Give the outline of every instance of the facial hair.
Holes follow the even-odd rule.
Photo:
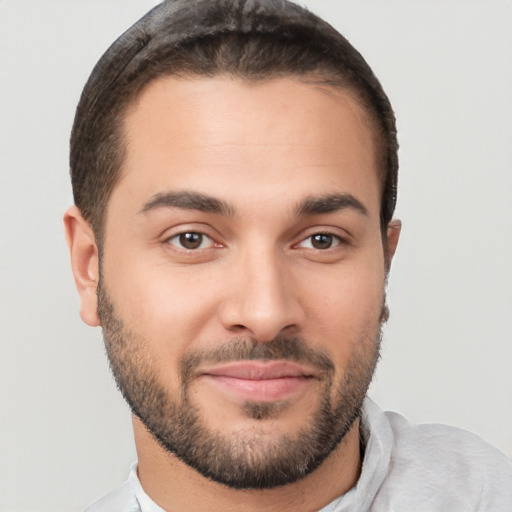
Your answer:
[[[111,369],[118,387],[131,409],[163,448],[207,478],[234,489],[266,489],[293,483],[315,470],[338,446],[361,413],[362,404],[379,358],[383,306],[375,325],[354,344],[354,349],[341,377],[334,381],[335,365],[328,354],[317,348],[311,348],[309,343],[301,337],[279,336],[267,343],[251,339],[241,339],[219,342],[212,351],[191,350],[180,358],[178,366],[181,388],[173,397],[158,379],[155,366],[146,347],[150,345],[143,337],[127,328],[124,321],[116,314],[114,306],[101,283],[98,287],[98,312]],[[320,384],[317,406],[307,425],[298,432],[269,435],[268,430],[258,428],[259,422],[279,418],[280,408],[286,406],[279,402],[246,402],[241,409],[244,415],[255,422],[255,427],[243,432],[218,432],[209,425],[208,420],[192,400],[190,390],[193,385],[195,369],[204,364],[241,360],[283,360],[306,364],[313,367]]]

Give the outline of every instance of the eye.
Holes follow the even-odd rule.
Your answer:
[[[303,240],[299,245],[299,247],[306,248],[310,248],[318,250],[323,250],[330,249],[337,246],[341,243],[341,238],[333,234],[329,233],[316,233]]]
[[[214,244],[213,240],[205,234],[197,232],[185,232],[176,235],[168,239],[166,242],[177,247],[181,249],[190,250],[202,249],[212,247]]]

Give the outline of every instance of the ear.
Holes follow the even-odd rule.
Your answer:
[[[99,326],[100,323],[97,312],[97,297],[96,292],[99,279],[99,265],[98,250],[93,230],[90,225],[82,216],[79,210],[76,206],[72,206],[66,212],[64,216],[64,224],[67,241],[70,252],[72,270],[78,292],[80,296],[81,302],[80,316],[85,323],[91,326]]]
[[[401,221],[397,219],[394,219],[389,222],[387,229],[387,252],[388,268],[391,263],[397,247],[401,231],[402,225]]]

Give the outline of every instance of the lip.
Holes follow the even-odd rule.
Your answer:
[[[294,363],[279,361],[260,362],[256,361],[240,361],[203,369],[199,375],[203,380],[215,386],[222,391],[240,398],[251,401],[269,402],[287,399],[301,392],[315,377],[314,372],[307,368]]]

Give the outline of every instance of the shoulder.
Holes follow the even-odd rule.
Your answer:
[[[391,457],[408,462],[420,461],[439,467],[449,467],[453,469],[465,467],[473,472],[484,473],[488,470],[499,469],[510,473],[512,469],[512,461],[494,447],[475,434],[459,428],[440,424],[424,424],[416,425],[411,423],[398,413],[386,412],[385,414],[390,425],[394,436],[394,449]]]
[[[130,480],[127,480],[120,486],[103,497],[87,508],[85,512],[140,512],[140,508],[137,500]]]
[[[512,510],[512,461],[498,450],[474,434],[458,428],[436,424],[413,425],[397,413],[385,413],[393,434],[393,447],[391,451],[390,466],[385,486],[397,495],[409,494],[408,489],[414,489],[415,499],[441,507],[458,506],[460,510],[480,510],[507,511]]]

